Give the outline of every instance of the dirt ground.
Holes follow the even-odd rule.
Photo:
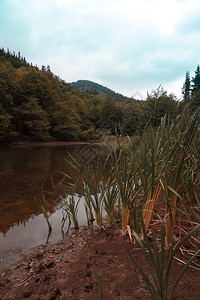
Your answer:
[[[67,238],[57,244],[38,247],[21,261],[4,271],[0,275],[0,299],[25,299],[25,298],[41,300],[46,299],[52,300],[67,299],[77,300],[82,299],[92,300],[101,298],[94,270],[94,266],[98,273],[100,279],[105,300],[124,299],[138,299],[145,300],[152,299],[141,276],[135,268],[132,263],[119,234],[114,227],[106,227],[105,230],[95,231],[95,237],[98,248],[98,253],[95,253],[94,246],[91,236],[87,228],[79,229],[78,234],[72,234],[71,239]],[[184,274],[178,286],[174,299],[189,300],[195,300],[200,299],[199,283],[200,275],[200,271],[189,268]],[[128,240],[128,235],[125,239],[126,243],[134,258],[145,266],[144,258],[140,249],[136,249]],[[183,266],[183,264],[174,259],[172,271],[172,280],[175,278]]]

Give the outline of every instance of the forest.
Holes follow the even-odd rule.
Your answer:
[[[0,143],[9,143],[23,141],[91,141],[101,139],[103,134],[112,135],[118,133],[131,136],[142,132],[147,122],[148,122],[154,127],[158,126],[162,117],[167,114],[169,118],[173,120],[181,111],[186,103],[191,103],[191,109],[195,109],[200,104],[200,69],[198,65],[194,76],[191,80],[189,72],[186,72],[185,82],[182,90],[183,98],[180,102],[174,94],[169,94],[161,87],[149,93],[145,101],[137,101],[131,98],[128,98],[121,102],[109,94],[102,96],[95,92],[78,90],[51,72],[50,66],[42,66],[41,69],[27,62],[25,58],[21,56],[20,52],[16,53],[11,53],[9,49],[0,48]]]

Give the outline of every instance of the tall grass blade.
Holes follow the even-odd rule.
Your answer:
[[[98,287],[100,292],[101,298],[101,300],[105,300],[104,299],[102,288],[101,283],[98,272],[96,268],[94,263],[93,262],[93,267],[95,275],[97,282]]]

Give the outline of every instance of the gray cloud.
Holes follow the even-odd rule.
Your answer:
[[[103,1],[96,0],[92,1],[86,0],[28,0],[24,1],[16,0],[2,0],[0,4],[0,18],[2,46],[11,48],[16,51],[20,50],[27,59],[40,66],[49,64],[53,72],[69,82],[81,79],[88,79],[96,81],[125,94],[131,95],[132,91],[139,90],[143,91],[157,88],[159,84],[173,87],[175,93],[181,91],[180,79],[185,77],[185,72],[195,69],[199,59],[200,34],[199,29],[199,4],[196,0],[174,1],[143,0],[139,1],[131,0],[117,0]]]

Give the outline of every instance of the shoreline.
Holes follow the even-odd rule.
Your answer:
[[[81,228],[77,235],[68,236],[63,240],[57,243],[37,247],[33,249],[21,260],[11,267],[0,273],[0,299],[3,300],[11,299],[20,300],[24,298],[46,300],[44,299],[54,300],[69,299],[73,300],[82,299],[92,300],[101,298],[95,273],[97,270],[105,300],[112,300],[121,299],[132,300],[136,299],[143,300],[151,300],[152,298],[141,276],[132,263],[122,240],[114,226],[111,227],[105,226],[105,230],[95,230],[95,239],[98,249],[98,253],[95,252],[92,238],[87,227]],[[190,299],[199,300],[199,272],[191,268],[189,268],[182,277],[178,285],[176,293],[176,299],[186,300]],[[124,241],[131,254],[144,266],[145,272],[149,272],[144,256],[141,250],[133,246],[126,235]],[[178,261],[174,260],[172,267],[172,283],[183,266]]]
[[[66,242],[70,242],[73,234],[73,238],[74,237],[84,231],[84,225],[80,226],[78,231],[76,230],[72,227],[69,231],[68,235],[64,238],[61,238],[56,241],[50,241],[46,243],[37,244],[37,245],[30,247],[27,246],[23,247],[10,248],[5,254],[5,255],[0,257],[0,274],[8,270],[9,269],[11,269],[20,263],[24,258],[32,255],[32,253],[37,252],[38,249],[43,248],[45,249],[54,246],[52,245],[60,244]]]
[[[79,142],[71,141],[57,141],[53,142],[18,142],[12,143],[2,144],[3,146],[14,147],[29,147],[46,146],[66,146],[86,145],[100,144],[103,142],[90,142],[82,141],[84,142],[78,141]]]
[[[50,241],[46,243],[37,245],[29,248],[11,249],[14,253],[11,257],[9,257],[10,253],[8,253],[8,257],[7,261],[2,262],[0,262],[0,275],[10,269],[14,269],[25,259],[30,256],[32,256],[33,253],[37,252],[41,249],[47,249],[59,244],[63,244],[65,245],[70,243],[74,240],[72,239],[78,240],[80,235],[81,237],[84,233],[86,237],[87,236],[89,235],[89,231],[87,227],[86,225],[79,226],[79,229],[75,229],[73,226],[69,231],[69,232],[65,237],[60,239],[61,240],[54,241]],[[3,257],[2,261],[5,259]]]
[[[20,142],[4,143],[0,143],[0,146],[15,147],[28,147],[47,146],[67,146],[86,145],[105,145],[105,141],[104,140],[101,140],[97,141],[53,141],[45,142],[37,141],[25,142],[27,141]],[[109,142],[111,144],[115,144],[113,143],[118,142],[116,138],[110,137]],[[124,137],[125,140],[120,141],[120,144],[128,144],[127,139],[127,137]]]

